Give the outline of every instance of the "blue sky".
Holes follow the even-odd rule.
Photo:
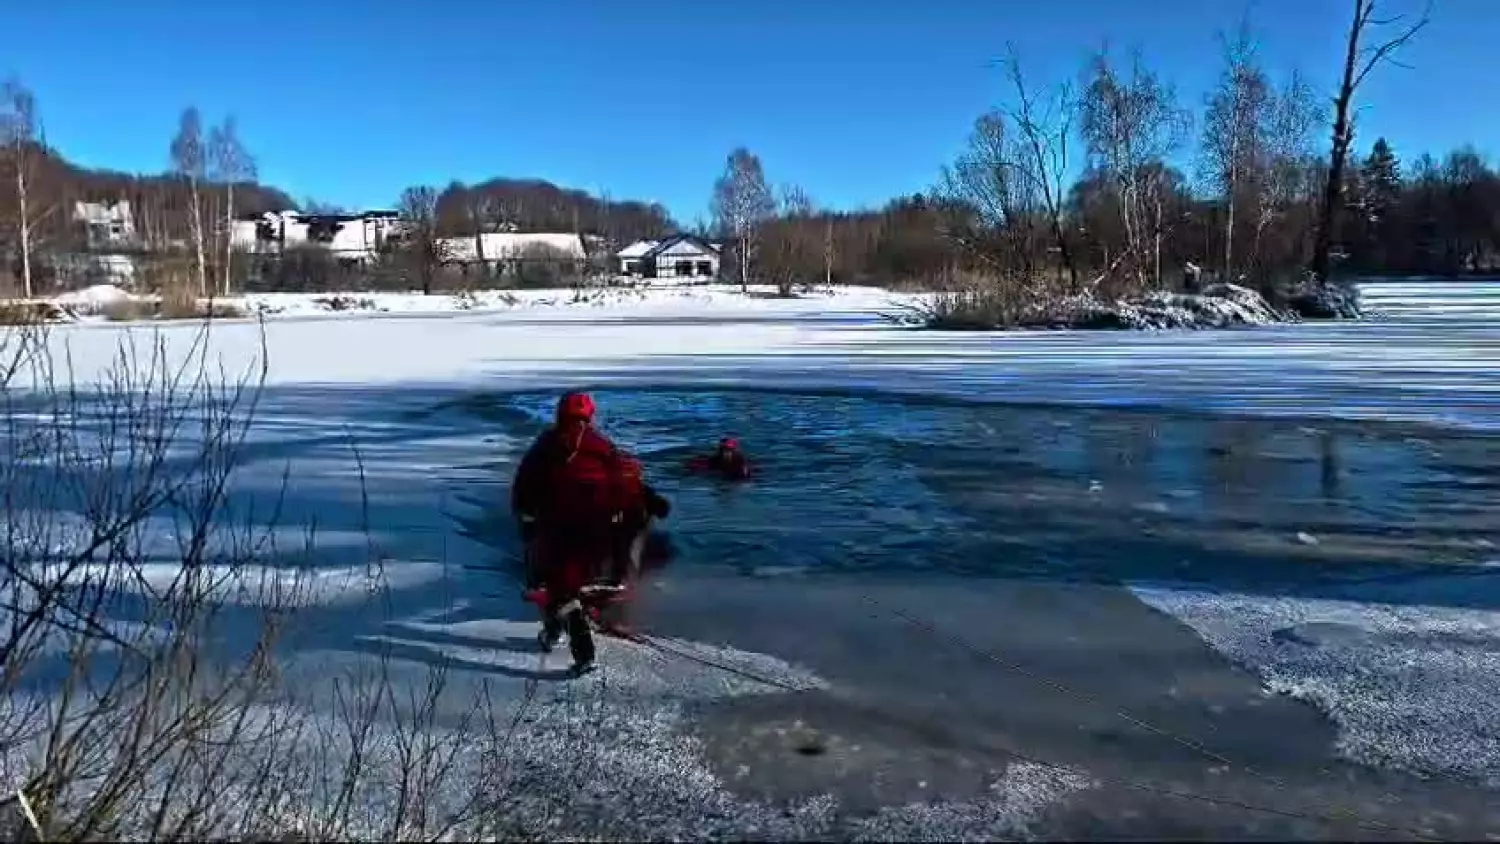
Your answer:
[[[136,171],[160,171],[182,107],[196,104],[210,121],[233,114],[265,180],[292,193],[352,207],[390,206],[405,185],[506,176],[538,177],[597,192],[663,202],[685,224],[705,214],[711,185],[732,146],[744,144],[761,156],[771,182],[800,184],[821,204],[842,208],[873,203],[931,186],[941,165],[958,151],[974,118],[1004,94],[1004,83],[990,63],[1013,41],[1035,81],[1074,79],[1082,62],[1105,38],[1121,49],[1137,46],[1195,107],[1221,66],[1216,32],[1232,28],[1248,7],[1261,36],[1262,54],[1275,76],[1297,67],[1331,92],[1351,0],[980,0],[762,0],[753,3],[674,0],[461,0],[199,4],[172,0],[78,0],[68,3],[27,3],[7,12],[0,72],[18,74],[37,94],[49,141],[79,163]],[[1500,150],[1500,108],[1495,107],[1493,54],[1500,42],[1496,0],[1438,0],[1433,23],[1403,57],[1414,69],[1386,68],[1366,85],[1360,147],[1384,133],[1405,157],[1470,141],[1490,153]],[[1383,0],[1391,9],[1415,8],[1419,0]]]

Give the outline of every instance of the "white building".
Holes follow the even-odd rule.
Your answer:
[[[642,240],[631,244],[620,250],[616,255],[622,274],[636,276],[642,275],[643,258],[655,247],[659,241],[653,240]]]
[[[583,263],[587,256],[583,239],[579,234],[559,233],[518,233],[503,232],[447,238],[442,239],[444,259],[453,263],[468,264],[478,263],[481,259],[487,265],[514,264],[523,261],[548,261],[564,263]]]
[[[83,224],[86,230],[88,247],[92,250],[98,250],[131,246],[137,243],[135,222],[129,201],[122,200],[114,203],[87,202],[81,201],[75,202],[73,220]]]
[[[295,211],[274,211],[235,220],[231,238],[235,249],[254,254],[278,254],[289,248],[304,246],[318,246],[326,249],[338,258],[361,261],[373,258],[381,251],[389,239],[400,234],[404,225],[395,211],[373,211],[354,214],[307,214]]]
[[[713,280],[720,274],[721,246],[690,234],[678,234],[659,241],[639,241],[626,247],[616,254],[622,273],[641,278]]]

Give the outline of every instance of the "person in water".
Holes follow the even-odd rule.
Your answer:
[[[592,424],[597,406],[587,393],[568,393],[559,400],[553,425],[541,433],[520,461],[512,487],[511,506],[527,549],[527,587],[544,589],[543,627],[537,638],[545,650],[553,648],[566,630],[575,673],[592,671],[596,651],[584,604],[585,592],[598,585],[600,562],[606,564],[605,585],[617,588],[630,569],[629,554],[638,545],[634,537],[648,527],[652,517],[665,517],[670,505],[645,484],[640,463],[623,452]]]
[[[715,450],[709,454],[691,458],[688,462],[689,471],[715,473],[728,480],[744,480],[751,477],[752,469],[749,460],[741,449],[737,440],[731,437],[724,437],[719,442]]]

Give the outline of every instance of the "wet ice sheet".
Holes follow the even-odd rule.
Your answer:
[[[1500,612],[1417,605],[1399,605],[1240,594],[1137,588],[1135,594],[1152,606],[1183,621],[1228,658],[1259,673],[1269,690],[1314,702],[1339,725],[1339,750],[1354,761],[1395,767],[1424,775],[1469,777],[1493,787],[1500,786]]]

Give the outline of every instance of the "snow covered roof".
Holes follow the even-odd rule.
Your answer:
[[[479,236],[482,241],[484,257],[486,261],[519,258],[528,250],[538,247],[548,248],[566,257],[581,261],[587,257],[581,237],[572,233],[486,233]],[[466,235],[461,237],[445,238],[444,243],[451,260],[460,261],[478,260],[478,251],[475,235]]]
[[[700,254],[716,254],[719,250],[715,245],[703,239],[691,234],[679,234],[657,242],[647,251],[646,256],[657,256],[665,254],[681,255]]]
[[[658,241],[654,240],[640,240],[620,250],[617,254],[618,258],[626,259],[639,258],[644,256],[651,251],[657,246]]]

